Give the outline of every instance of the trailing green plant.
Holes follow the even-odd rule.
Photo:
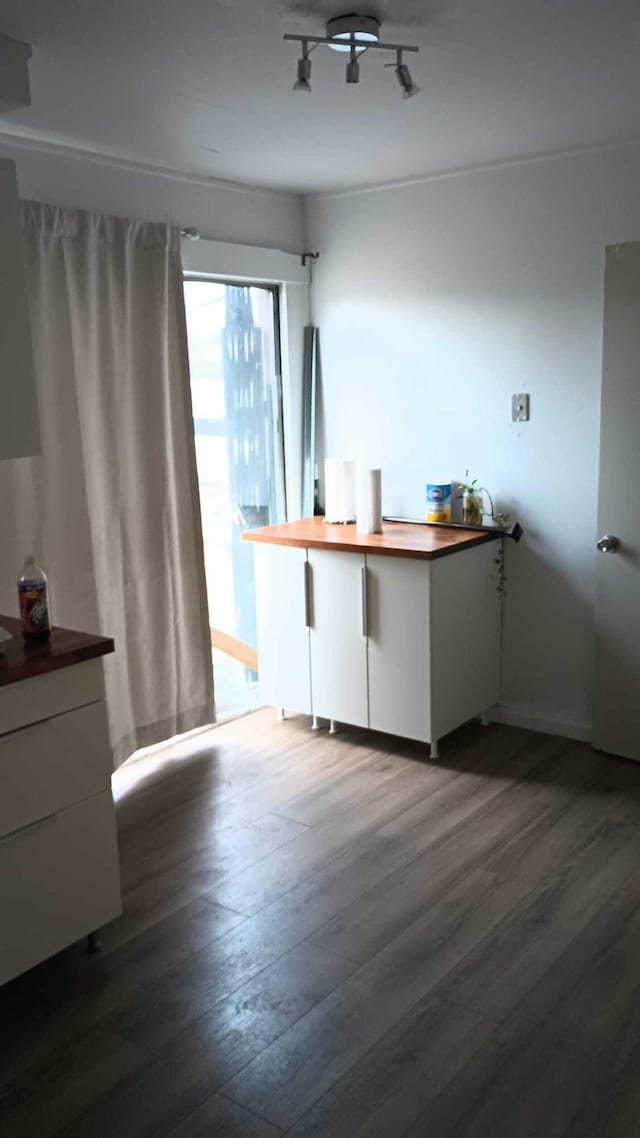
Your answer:
[[[494,562],[496,569],[496,590],[501,602],[505,599],[507,592],[506,584],[507,580],[506,576],[504,558],[505,549],[504,536],[499,539],[499,547]],[[510,515],[504,512],[493,512],[491,516],[494,523],[505,531],[510,522]]]
[[[506,531],[510,521],[510,515],[501,511],[496,511],[492,497],[486,488],[479,486],[477,478],[470,479],[468,468],[465,472],[465,482],[459,484],[460,493],[458,497],[463,498],[466,494],[481,498],[482,493],[486,494],[490,505],[490,511],[487,515],[495,525]],[[504,554],[504,538],[500,538],[498,549],[494,562],[496,569],[496,590],[500,599],[504,600],[507,594],[506,584],[507,580],[505,571]],[[486,512],[481,504],[483,516]],[[482,524],[481,517],[478,524]]]

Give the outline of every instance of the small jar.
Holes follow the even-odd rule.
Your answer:
[[[481,493],[464,490],[462,496],[462,505],[463,523],[467,525],[477,526],[481,526],[483,521],[484,511],[483,501]]]

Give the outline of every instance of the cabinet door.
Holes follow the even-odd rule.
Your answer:
[[[41,453],[32,348],[27,305],[27,294],[15,170],[15,165],[11,160],[0,159],[0,341],[2,353],[2,371],[0,375],[0,459],[27,456]]]
[[[265,703],[309,714],[311,710],[309,663],[308,596],[306,581],[306,549],[255,543],[254,549],[255,560],[259,682],[261,697]]]
[[[370,726],[374,729],[422,741],[430,741],[430,649],[429,602],[430,568],[428,561],[396,557],[367,555],[368,659]]]
[[[358,726],[368,726],[366,623],[363,605],[363,582],[364,557],[358,554],[310,549],[308,553],[311,590],[311,621],[310,640],[312,707],[314,715]]]

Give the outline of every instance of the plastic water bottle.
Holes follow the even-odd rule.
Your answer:
[[[51,629],[47,577],[35,560],[34,555],[30,555],[25,558],[23,569],[18,584],[22,628],[24,639],[33,640],[43,640],[49,637]]]

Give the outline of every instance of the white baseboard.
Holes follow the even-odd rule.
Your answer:
[[[549,720],[511,708],[507,705],[498,704],[488,710],[487,716],[490,721],[527,729],[543,733],[553,734],[563,737],[588,742],[592,741],[592,727],[590,723],[568,722],[557,720]]]

